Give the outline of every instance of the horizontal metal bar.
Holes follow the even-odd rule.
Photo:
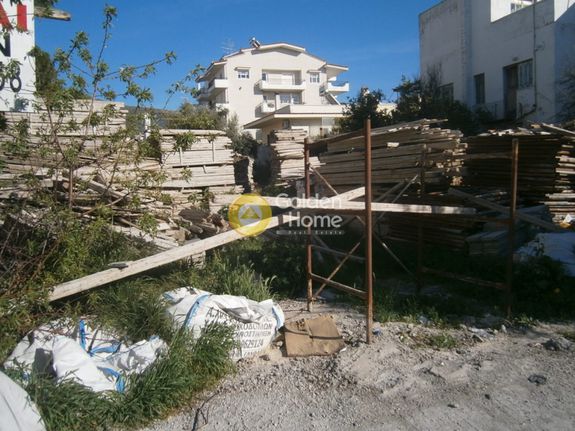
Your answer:
[[[445,271],[438,270],[426,267],[422,267],[421,270],[424,273],[441,276],[442,277],[454,279],[468,283],[478,285],[478,286],[489,287],[497,289],[506,289],[506,283],[497,282],[493,282],[476,278],[453,273]]]
[[[334,255],[334,256],[345,257],[349,255],[347,253],[320,246],[313,244],[312,247],[313,248],[321,252],[323,252]],[[348,256],[349,260],[354,260],[360,262],[364,262],[365,258],[357,256],[351,255]]]
[[[354,288],[328,279],[312,273],[310,275],[312,280],[321,283],[323,283],[329,286],[353,295],[365,300],[367,299],[367,293],[363,291]]]

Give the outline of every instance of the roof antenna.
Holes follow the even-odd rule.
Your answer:
[[[229,55],[233,53],[235,50],[235,46],[234,42],[230,39],[228,37],[223,43],[221,47],[222,48],[225,55]]]
[[[256,49],[260,47],[261,45],[261,43],[254,37],[253,36],[250,40],[250,45],[254,48]]]

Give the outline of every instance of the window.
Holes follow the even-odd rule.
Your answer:
[[[475,104],[480,105],[485,104],[485,74],[482,73],[474,76],[475,92]]]
[[[530,0],[512,0],[511,5],[511,13],[513,13],[531,5],[532,5],[532,1]]]
[[[441,98],[446,101],[453,101],[454,99],[454,85],[455,84],[451,83],[439,87],[439,91],[440,95]]]
[[[268,80],[268,76],[267,72],[262,72],[262,78],[261,76],[262,81],[266,81]]]
[[[249,79],[249,69],[237,69],[237,75],[238,79]]]
[[[301,98],[300,94],[296,93],[280,93],[280,104],[301,104]]]
[[[320,76],[319,72],[311,72],[310,71],[309,76],[310,83],[319,83],[320,81]]]
[[[290,120],[283,120],[282,123],[282,129],[290,129],[291,125]]]
[[[533,84],[533,63],[531,59],[527,61],[518,64],[518,88],[523,89],[530,88]]]
[[[280,94],[280,103],[283,104],[290,104],[291,102],[291,94],[287,93],[288,94]]]

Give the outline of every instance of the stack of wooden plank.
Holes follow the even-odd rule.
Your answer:
[[[568,214],[575,215],[575,136],[547,131],[539,128],[531,130],[512,130],[466,138],[467,147],[464,159],[463,184],[487,190],[504,188],[509,190],[511,178],[511,148],[513,139],[519,139],[518,196],[528,204],[536,204],[543,203],[547,205],[555,222],[561,222]]]
[[[0,135],[1,142],[0,155],[2,162],[0,177],[0,199],[15,198],[24,198],[30,196],[31,190],[30,178],[34,178],[39,183],[34,183],[34,187],[51,188],[68,180],[62,176],[64,153],[69,150],[79,153],[79,164],[83,166],[93,164],[96,159],[101,160],[113,155],[107,143],[111,137],[125,126],[127,111],[122,103],[85,100],[75,100],[72,110],[61,113],[49,112],[41,105],[35,112],[3,112],[7,127]],[[84,180],[83,174],[87,172],[90,176],[94,169],[79,168],[78,175]],[[53,138],[53,133],[57,133],[57,139]]]
[[[81,136],[86,148],[98,148],[102,141],[99,138],[111,135],[125,127],[127,111],[123,102],[96,101],[79,99],[74,102],[73,108],[69,111],[64,111],[62,116],[60,112],[49,113],[42,105],[38,106],[38,110],[31,112],[2,112],[8,124],[16,124],[25,119],[29,126],[30,142],[36,142],[39,136],[48,133],[55,129],[58,131],[58,136],[63,145]],[[94,121],[96,116],[104,121]],[[87,120],[90,115],[92,120]],[[93,136],[94,140],[89,138]]]
[[[177,205],[183,205],[190,202],[195,203],[202,199],[209,199],[208,195],[223,193],[242,193],[245,189],[240,185],[236,185],[236,176],[234,152],[231,148],[231,141],[222,131],[214,130],[195,130],[163,129],[160,132],[161,140],[161,157],[162,173],[166,176],[160,186],[164,194],[170,196],[172,202]],[[188,144],[184,149],[181,144],[187,140]]]
[[[20,199],[33,197],[33,192],[39,188],[50,189],[52,195],[63,201],[67,201],[70,187],[73,191],[73,210],[81,214],[93,214],[94,205],[105,203],[114,212],[115,230],[151,241],[163,249],[176,246],[195,237],[211,236],[227,228],[222,222],[207,216],[191,222],[178,214],[184,209],[196,206],[207,207],[214,193],[240,193],[251,184],[242,177],[243,185],[236,185],[235,158],[230,146],[231,141],[220,131],[184,131],[160,130],[161,159],[138,159],[134,158],[137,140],[120,153],[111,152],[108,144],[112,135],[126,127],[126,111],[122,104],[95,101],[93,116],[109,116],[107,121],[97,126],[84,127],[90,111],[88,102],[78,101],[73,112],[58,119],[58,124],[52,123],[45,109],[32,113],[5,113],[9,128],[1,137],[3,142],[2,167],[0,171],[0,199]],[[73,172],[72,181],[62,162],[61,152],[74,145],[79,154],[79,165]],[[155,235],[149,235],[141,230],[139,222],[144,214],[153,214],[156,220]],[[15,140],[17,126],[24,119],[30,125],[28,137],[19,141]],[[42,152],[42,148],[50,143],[45,137],[57,135],[60,152]],[[251,175],[249,162],[244,177]],[[186,148],[179,137],[185,134]],[[137,206],[127,204],[137,202]]]
[[[303,178],[305,174],[304,161],[304,142],[307,137],[307,132],[296,129],[285,129],[272,131],[270,142],[271,152],[271,175],[272,183],[278,185],[287,185],[295,180]],[[314,167],[319,167],[319,160],[315,157],[310,157],[310,165]]]
[[[421,226],[424,240],[426,244],[433,244],[448,247],[453,250],[466,250],[466,238],[480,229],[480,224],[472,218],[464,217],[456,217],[441,215],[434,215],[389,213],[384,216],[381,228],[385,237],[393,240],[414,242],[418,241],[418,227]],[[406,196],[398,200],[399,203],[424,204],[443,206],[463,206],[461,200],[442,194],[431,194],[420,200],[414,196]]]
[[[389,127],[372,129],[372,177],[374,186],[382,186],[393,185],[401,181],[410,179],[422,172],[422,166],[425,166],[425,182],[431,186],[449,187],[453,177],[459,175],[459,157],[465,148],[460,142],[461,135],[459,131],[429,127],[438,121],[422,120],[417,122],[407,123]],[[320,163],[319,171],[339,192],[362,185],[364,181],[364,136],[360,133],[351,133],[330,138],[315,143],[324,145],[327,150],[319,155]]]

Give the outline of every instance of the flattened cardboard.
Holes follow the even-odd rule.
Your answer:
[[[332,316],[321,316],[313,319],[304,319],[293,322],[286,322],[284,330],[285,332],[285,344],[288,357],[324,356],[333,355],[346,346]]]

